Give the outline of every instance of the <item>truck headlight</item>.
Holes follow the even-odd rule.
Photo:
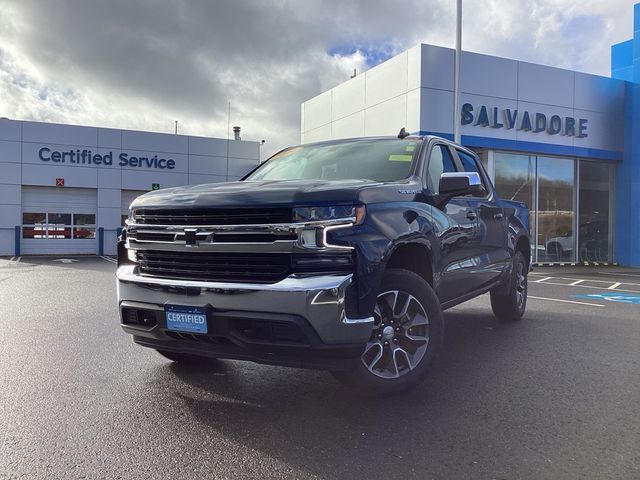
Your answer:
[[[317,222],[339,220],[344,220],[357,225],[363,222],[365,215],[365,207],[361,205],[356,206],[352,205],[346,206],[342,204],[337,206],[300,207],[293,208],[292,221],[298,223]]]
[[[328,232],[338,229],[345,228],[360,224],[364,221],[365,213],[365,207],[361,205],[352,206],[304,207],[294,208],[292,218],[295,223],[299,223],[305,225],[298,229],[299,243],[302,247],[309,248],[317,248],[352,249],[352,247],[347,245],[338,245],[331,243],[327,236]]]

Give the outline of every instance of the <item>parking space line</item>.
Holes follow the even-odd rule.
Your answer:
[[[581,284],[575,285],[571,285],[566,283],[562,283],[547,281],[543,283],[543,285],[568,286],[575,288],[585,288],[592,289],[601,290],[606,287],[602,286],[586,285]],[[616,292],[640,293],[640,290],[633,290],[620,288],[616,288]],[[541,283],[537,281],[532,282],[533,283]]]
[[[620,276],[627,276],[639,278],[640,276],[640,274],[629,273],[609,272],[600,271],[596,273],[603,275]]]
[[[570,283],[567,285],[573,286],[578,285],[584,281],[585,280],[577,280],[577,281]]]
[[[527,298],[536,299],[566,303],[582,305],[590,306],[605,307],[605,305],[593,303],[583,302],[573,301],[569,300],[557,299],[544,297],[540,297],[528,295]]]
[[[614,290],[622,284],[619,282],[617,283],[615,283],[608,287],[609,290]]]
[[[617,282],[608,281],[604,280],[586,279],[583,280],[585,281],[595,283],[604,284],[608,284],[610,285]],[[640,286],[640,283],[626,282],[621,282],[621,284],[627,285]],[[563,280],[575,280],[575,278],[561,277],[553,277],[554,279]]]
[[[116,260],[109,257],[103,256],[98,256],[102,259],[110,263],[117,264],[117,262]]]
[[[533,281],[536,283],[540,283],[545,282],[545,281],[550,279],[554,277],[546,277]]]
[[[8,262],[1,266],[5,266],[6,267],[14,264],[19,262],[21,258],[19,255],[18,257],[12,256],[11,258],[6,261]]]

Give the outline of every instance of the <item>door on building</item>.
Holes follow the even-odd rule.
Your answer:
[[[94,254],[98,252],[97,228],[97,193],[96,189],[22,186],[22,220],[21,253],[26,254]]]

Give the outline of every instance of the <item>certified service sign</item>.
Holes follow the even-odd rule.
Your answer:
[[[138,156],[132,155],[126,152],[122,152],[114,159],[113,150],[107,153],[99,154],[86,149],[72,149],[63,151],[53,150],[47,147],[43,147],[38,150],[39,159],[44,162],[60,163],[80,165],[100,166],[101,165],[112,166],[116,160],[116,166],[125,167],[133,167],[153,169],[166,169],[171,170],[175,168],[175,160],[159,157],[157,154],[152,156]]]

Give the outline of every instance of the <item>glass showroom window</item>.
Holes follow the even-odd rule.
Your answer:
[[[600,262],[611,262],[613,257],[613,242],[612,237],[613,227],[613,203],[615,191],[614,184],[615,178],[614,167],[608,163],[598,162],[580,161],[579,172],[578,247],[579,261]]]
[[[535,180],[536,160],[535,156],[496,152],[494,153],[495,179],[494,184],[499,196],[504,199],[524,202],[531,211],[530,216],[530,226],[531,238],[535,237],[534,233],[535,219]],[[532,258],[536,261],[535,252],[532,250]]]
[[[575,209],[574,203],[575,167],[575,161],[570,159],[547,157],[538,157],[537,167],[538,179],[537,226],[537,262],[574,262],[576,257],[575,246],[574,217]]]

